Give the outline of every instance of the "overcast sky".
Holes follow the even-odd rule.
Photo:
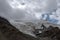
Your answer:
[[[9,17],[13,18],[11,17],[16,18],[20,18],[24,16],[23,12],[24,14],[25,12],[24,11],[11,8],[11,6],[9,5],[7,0],[0,0],[0,15],[6,17],[4,16]]]
[[[40,19],[42,14],[44,14],[48,12],[48,13],[51,12],[55,12],[53,11],[57,10],[57,0],[24,0],[26,1],[20,0],[0,0],[0,16],[2,16],[8,19],[15,19],[13,20],[18,19],[26,19],[27,21],[27,19],[31,20]],[[58,1],[59,3],[60,0]],[[58,11],[57,12],[58,14]]]

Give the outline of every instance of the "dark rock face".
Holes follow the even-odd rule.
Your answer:
[[[2,17],[0,17],[0,35],[1,35],[0,38],[1,40],[60,40],[60,29],[57,27],[50,26],[49,28],[45,28],[45,26],[43,25],[42,26],[44,26],[44,31],[42,33],[38,33],[38,30],[40,30],[40,29],[37,29],[37,35],[36,36],[37,36],[37,38],[35,38],[29,35],[25,34],[19,31],[18,29],[15,28],[14,26],[11,25],[5,18]],[[46,31],[45,29],[47,29]],[[42,31],[42,30],[41,31]],[[1,34],[2,34],[2,35]],[[37,35],[38,35],[38,36]],[[1,36],[2,36],[2,37]],[[2,39],[1,38],[2,38]],[[4,39],[3,39],[4,38]]]
[[[42,32],[43,36],[43,37],[50,36],[57,31],[55,28],[51,28],[53,29],[47,30]]]
[[[7,21],[8,20],[0,16],[0,22],[1,22],[10,23]]]
[[[37,40],[37,39],[29,35],[25,34],[21,32],[13,26],[5,19],[1,17],[0,18],[0,32],[9,40]],[[4,40],[5,40],[5,39],[4,38]]]
[[[40,37],[44,37],[42,38],[47,37],[48,37],[52,39],[53,40],[60,40],[60,29],[57,27],[50,26],[51,28],[50,30],[49,28],[45,31],[43,31],[40,35],[39,33]]]

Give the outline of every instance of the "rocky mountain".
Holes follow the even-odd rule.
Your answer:
[[[0,39],[3,40],[36,40],[38,39],[31,36],[26,34],[25,34],[21,32],[13,26],[4,18],[0,17],[0,36],[1,34]]]
[[[10,24],[10,22],[6,19],[2,17],[0,17],[0,40],[60,40],[60,29],[59,29],[59,25],[53,24],[46,21],[40,21],[40,22],[38,22],[38,24],[35,24],[30,22],[27,22],[24,25],[20,24],[20,29],[18,29],[16,25],[15,26]],[[36,37],[33,36],[28,34],[29,31],[30,33],[32,32]],[[24,28],[25,30],[22,29]],[[26,31],[25,33],[24,31]],[[28,29],[29,28],[29,30]],[[19,26],[18,26],[19,27]],[[43,27],[43,28],[42,27]],[[32,29],[31,29],[32,28]],[[23,31],[22,30],[23,30]]]

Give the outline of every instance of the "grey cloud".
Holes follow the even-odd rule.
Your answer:
[[[5,1],[7,0],[0,0],[0,12],[2,12],[6,13],[11,9],[7,2]]]
[[[0,0],[0,16],[3,16],[9,19],[9,18],[14,19],[23,19],[27,16],[29,19],[33,19],[35,17],[30,15],[29,16],[25,15],[28,13],[26,11],[18,9],[15,9],[11,8],[11,7],[6,0]],[[56,4],[56,0],[50,0],[48,1],[47,2],[47,6],[44,11],[45,11],[45,10],[50,12],[56,9],[57,8]],[[38,12],[40,10],[35,10]],[[42,11],[43,11],[43,10],[42,9]]]
[[[8,19],[10,18],[13,19],[19,19],[24,18],[25,14],[26,13],[22,10],[19,10],[15,9],[15,10],[11,8],[9,4],[8,4],[6,0],[0,0],[0,16],[2,16]]]
[[[57,1],[55,0],[46,0],[46,5],[47,5],[44,10],[44,11],[51,12],[55,11],[57,8]]]
[[[8,12],[10,12],[11,8],[6,1],[7,0],[0,0],[0,16],[4,16],[2,17],[8,16]]]

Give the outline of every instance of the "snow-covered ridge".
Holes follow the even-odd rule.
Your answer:
[[[35,29],[43,29],[41,27],[42,23],[47,29],[49,26],[58,27],[60,28],[60,25],[49,23],[48,21],[40,20],[42,21],[37,21],[37,23],[33,22],[21,22],[23,21],[19,22],[12,22],[10,23],[22,32],[29,35],[36,37],[36,35],[32,32],[35,31]]]

